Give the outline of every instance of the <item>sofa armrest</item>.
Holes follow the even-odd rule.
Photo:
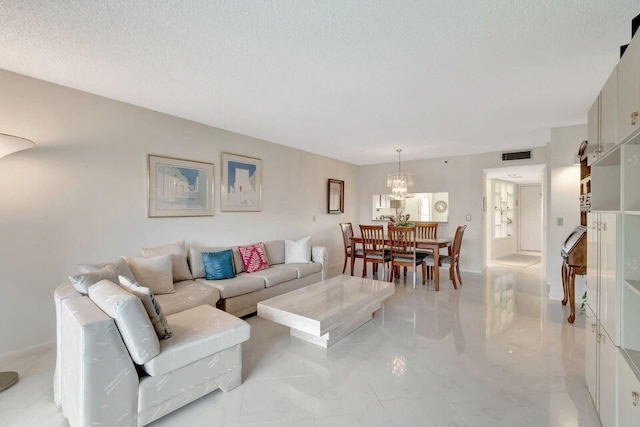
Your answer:
[[[139,380],[137,372],[114,321],[101,310],[86,296],[76,298],[67,298],[61,302],[62,351],[60,363],[61,404],[64,415],[72,426],[106,425],[137,426],[137,413]]]
[[[68,298],[78,298],[83,296],[68,282],[57,287],[54,292],[54,302],[56,313],[56,364],[54,372],[53,385],[54,402],[57,408],[61,408],[60,374],[60,365],[62,350],[62,326],[61,322],[62,310],[62,302]]]
[[[328,251],[326,247],[322,246],[312,246],[312,261],[315,262],[321,263],[322,267],[322,280],[325,280],[327,278],[328,258]]]

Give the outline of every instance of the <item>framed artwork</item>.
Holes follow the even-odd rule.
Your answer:
[[[335,214],[344,213],[344,180],[328,179],[328,214]]]
[[[262,207],[262,163],[261,159],[223,152],[222,154],[221,183],[221,211],[225,212],[254,211],[261,211]]]
[[[148,155],[148,179],[147,183],[148,205],[148,217],[178,217],[201,216],[213,216],[214,168],[214,164],[155,155]]]

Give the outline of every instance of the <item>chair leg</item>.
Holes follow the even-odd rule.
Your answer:
[[[450,273],[450,278],[453,284],[454,289],[458,289],[455,276],[453,264],[450,267],[449,271]]]
[[[365,278],[367,274],[367,264],[366,259],[363,259],[363,266],[362,277]]]
[[[387,281],[392,282],[393,282],[394,273],[396,268],[396,267],[392,265],[391,268],[391,270],[389,276],[389,280]]]
[[[417,267],[414,263],[413,270],[413,287],[415,290],[416,286],[416,279],[417,271]],[[405,277],[406,275],[406,270],[407,268],[405,266]]]
[[[459,284],[461,285],[463,284],[461,278],[459,267],[459,265],[460,264],[456,263],[456,271],[458,279]]]
[[[349,257],[347,256],[345,256],[343,267],[342,274],[344,274],[346,270],[347,262],[347,261]]]
[[[353,257],[351,257],[351,264],[350,273],[352,277],[354,274],[355,260],[355,256]]]
[[[425,264],[423,262],[422,267],[422,285],[424,286],[426,283],[426,274],[427,268]]]

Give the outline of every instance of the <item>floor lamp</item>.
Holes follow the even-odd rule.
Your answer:
[[[30,148],[35,145],[32,141],[19,137],[2,133],[0,133],[0,158],[4,157],[15,152]],[[17,372],[0,372],[0,393],[18,382],[19,377]]]

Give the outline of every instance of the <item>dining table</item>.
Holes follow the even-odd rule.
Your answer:
[[[433,278],[435,291],[439,291],[439,265],[440,254],[439,252],[441,248],[447,248],[450,258],[452,254],[452,245],[453,239],[448,237],[440,237],[438,238],[416,238],[416,247],[419,249],[431,250],[433,252],[434,262],[434,273]],[[356,254],[355,250],[356,244],[362,244],[363,240],[361,236],[353,236],[351,239],[351,253]],[[351,257],[351,274],[353,277],[353,272],[355,261],[355,257]],[[389,246],[392,242],[385,236],[385,245]]]

